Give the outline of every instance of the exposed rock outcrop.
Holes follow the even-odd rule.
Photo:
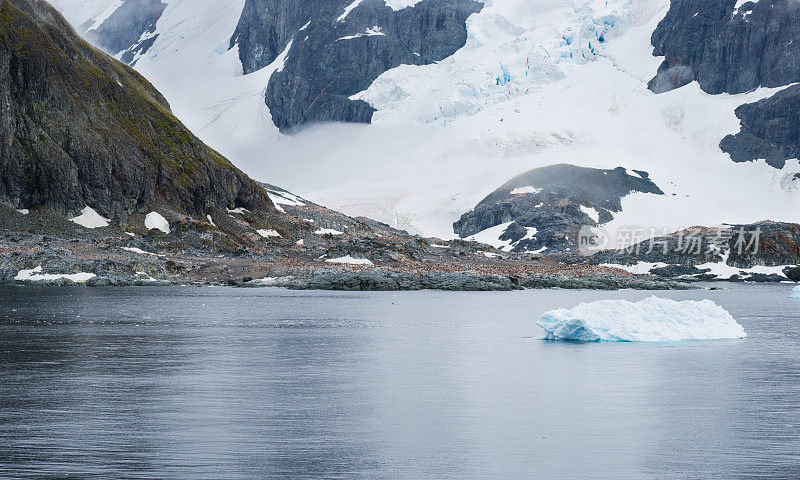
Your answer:
[[[454,231],[464,239],[487,229],[511,222],[498,239],[508,242],[513,251],[542,251],[544,246],[548,252],[574,250],[581,227],[585,225],[594,226],[608,222],[613,219],[613,213],[622,210],[621,199],[634,192],[664,194],[650,179],[645,171],[629,171],[621,167],[611,170],[589,168],[560,164],[532,170],[516,177],[497,189],[480,202],[472,211],[464,214],[454,225]]]
[[[641,263],[643,267],[638,273],[648,273],[667,278],[692,278],[699,280],[727,279],[757,281],[783,281],[800,278],[800,270],[795,266],[800,265],[800,225],[796,224],[766,221],[747,225],[728,225],[720,228],[694,227],[676,233],[647,240],[623,250],[606,251],[595,254],[589,261],[593,264],[607,264],[633,266]]]
[[[366,89],[381,73],[403,64],[424,65],[446,58],[464,45],[467,37],[466,18],[482,9],[482,4],[472,0],[423,0],[414,6],[395,11],[382,0],[344,1],[325,2],[296,0],[285,5],[274,0],[248,0],[231,44],[238,44],[240,56],[245,72],[256,70],[272,62],[284,49],[289,48],[284,64],[270,78],[265,98],[275,124],[283,133],[305,124],[335,121],[369,123],[375,110],[365,101],[349,98]]]
[[[779,92],[770,97],[754,103],[742,105],[736,109],[736,116],[741,120],[741,130],[738,134],[725,136],[719,147],[731,156],[734,162],[746,162],[765,158],[766,163],[778,169],[784,168],[787,160],[800,158],[800,85],[795,85]]]
[[[800,81],[800,2],[793,0],[762,0],[755,2],[746,2],[736,9],[737,0],[672,0],[669,11],[653,33],[654,56],[665,56],[656,76],[650,83],[650,88],[657,93],[680,87],[696,80],[704,91],[714,94],[748,92],[760,86],[777,87]]]

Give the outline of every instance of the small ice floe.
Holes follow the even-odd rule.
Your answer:
[[[360,258],[355,258],[349,255],[343,256],[343,257],[328,259],[324,261],[327,263],[347,264],[354,265],[374,265],[373,262],[368,259]]]
[[[66,279],[76,283],[84,283],[97,275],[90,273],[60,274],[46,274],[42,273],[42,267],[39,266],[33,269],[20,270],[14,279],[18,281],[28,281],[33,282],[52,281]]]
[[[581,304],[571,309],[559,309],[546,312],[537,323],[546,333],[546,339],[579,342],[654,342],[692,340],[733,339],[746,337],[745,331],[726,310],[710,300],[694,301],[678,301],[655,297],[651,297],[637,302],[632,302],[625,300],[604,300]]]
[[[17,209],[16,211],[21,214],[23,215],[27,215],[31,212],[30,211],[29,209],[24,209],[25,208],[21,209]]]
[[[260,236],[264,238],[277,237],[283,237],[276,230],[270,229],[260,229],[256,231]]]
[[[80,216],[68,219],[71,221],[86,228],[91,229],[99,228],[108,226],[110,220],[105,218],[98,214],[95,210],[88,206],[86,206],[81,212]]]
[[[800,299],[800,286],[796,286],[798,287],[793,288],[791,292],[790,293],[790,298],[795,299]]]
[[[153,256],[159,257],[163,257],[163,255],[145,251],[141,249],[134,247],[121,247],[122,250],[133,253],[137,254]]]
[[[315,231],[314,234],[319,235],[342,235],[345,233],[344,232],[329,228],[320,228]]]
[[[159,230],[166,234],[170,234],[170,227],[168,221],[160,214],[154,211],[147,214],[145,220],[145,227],[149,230]]]

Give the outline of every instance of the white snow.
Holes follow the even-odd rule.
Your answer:
[[[609,342],[627,341],[650,342],[693,340],[730,339],[747,337],[745,331],[727,311],[710,300],[694,301],[678,301],[655,297],[651,297],[637,302],[632,302],[625,300],[604,300],[581,304],[571,309],[559,309],[546,312],[537,323],[546,333],[547,339],[586,342],[600,341]]]
[[[532,186],[525,186],[523,187],[519,187],[514,189],[509,193],[512,195],[535,194],[541,193],[542,189],[540,188],[536,188]]]
[[[71,221],[86,228],[91,229],[99,228],[108,226],[110,220],[99,215],[95,210],[88,206],[86,206],[81,212],[80,216],[68,219]]]
[[[133,253],[144,255],[160,257],[164,256],[159,254],[148,252],[136,247],[121,247],[122,250],[127,251]]]
[[[353,35],[341,37],[337,39],[337,41],[342,40],[346,40],[353,39],[365,36],[385,36],[385,33],[383,33],[381,28],[377,26],[369,28],[364,32]]]
[[[207,214],[206,217],[209,223],[214,227],[216,227],[216,226],[210,214]]]
[[[513,247],[511,244],[511,240],[500,240],[499,238],[514,221],[508,222],[489,228],[470,236],[466,237],[465,240],[489,245],[499,250],[510,251]]]
[[[463,240],[486,244],[505,252],[510,252],[520,241],[534,239],[536,234],[538,233],[538,229],[534,227],[526,227],[526,235],[515,242],[511,240],[500,240],[500,237],[513,222],[508,222],[489,228],[467,237]]]
[[[304,244],[304,240],[302,239],[300,239],[295,242],[295,245],[299,246],[303,246]]]
[[[236,207],[238,208],[231,209],[227,209],[228,214],[239,214],[250,213],[248,212],[250,211],[243,207]]]
[[[170,227],[168,221],[160,214],[154,211],[147,214],[145,218],[145,227],[149,230],[159,230],[166,234],[170,234]]]
[[[636,264],[632,265],[626,265],[607,263],[602,264],[599,266],[621,269],[633,274],[642,275],[649,274],[653,269],[666,267],[669,264],[658,262],[653,263],[649,262],[640,261]]]
[[[260,229],[256,231],[260,236],[264,238],[277,237],[283,237],[276,230],[270,229]]]
[[[343,22],[352,10],[356,8],[363,0],[355,0],[345,8],[344,12],[337,18],[337,22]]]
[[[28,209],[17,209],[17,212],[23,215],[28,215],[30,212],[30,210]]]
[[[385,2],[388,6],[394,10],[400,10],[409,7],[414,6],[422,0],[385,0]]]
[[[731,252],[725,252],[722,256],[722,260],[719,262],[697,265],[696,268],[701,269],[710,269],[708,273],[714,275],[721,280],[729,279],[734,275],[738,275],[746,278],[748,276],[752,274],[760,274],[771,275],[773,274],[785,277],[783,270],[788,266],[761,266],[757,265],[751,268],[744,269],[731,266],[726,263]]]
[[[270,189],[266,189],[269,197],[273,203],[277,205],[298,206],[305,206],[305,204],[300,197],[297,196],[288,192],[274,190]]]
[[[796,286],[798,287],[794,287],[790,293],[790,298],[795,299],[800,299],[800,286]]]
[[[93,18],[93,23],[86,31],[91,31],[95,30],[111,16],[117,9],[123,5],[124,0],[114,0],[114,2],[110,5],[97,16]]]
[[[29,281],[33,282],[44,281],[49,281],[63,279],[67,279],[77,283],[83,283],[95,277],[96,275],[92,273],[59,274],[47,274],[41,273],[43,267],[39,266],[33,269],[26,269],[20,270],[14,279],[18,281]]]
[[[447,245],[437,244],[433,243],[432,245],[431,243],[431,247],[441,249],[450,249],[451,247]]]
[[[368,259],[360,258],[355,258],[349,255],[347,255],[342,257],[324,260],[327,263],[350,264],[353,265],[373,265],[373,262]]]
[[[319,235],[342,235],[344,232],[329,228],[320,228],[315,231],[314,234]]]
[[[581,211],[591,218],[594,222],[599,224],[600,220],[599,212],[593,207],[589,207],[584,205],[580,205],[579,208]]]
[[[308,21],[307,23],[302,26],[299,30],[302,31],[306,30],[310,25],[311,21]]]

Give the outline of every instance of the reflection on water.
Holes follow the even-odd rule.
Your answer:
[[[544,310],[602,298],[643,298],[650,293],[550,291],[471,293],[419,292],[395,293],[330,293],[265,290],[174,288],[165,289],[0,288],[0,477],[41,478],[466,478],[718,478],[793,477],[800,462],[800,301],[788,300],[789,286],[730,286],[728,290],[658,293],[675,299],[712,298],[731,312],[750,334],[746,340],[646,345],[634,344],[573,345],[541,341],[535,321]]]

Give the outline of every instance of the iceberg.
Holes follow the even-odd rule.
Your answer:
[[[800,299],[800,286],[794,287],[790,294],[790,298],[795,299]]]
[[[577,342],[654,342],[692,340],[733,339],[746,337],[746,332],[725,309],[710,300],[694,301],[678,301],[655,297],[651,297],[637,302],[622,300],[604,300],[581,304],[571,309],[558,309],[545,312],[537,323],[546,333],[546,339]]]

